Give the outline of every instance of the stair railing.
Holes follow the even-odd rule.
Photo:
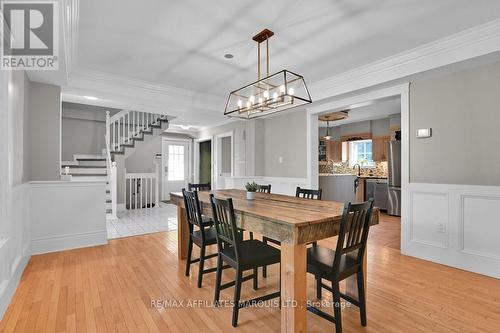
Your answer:
[[[122,151],[122,147],[133,144],[133,138],[141,137],[143,132],[147,132],[151,131],[151,125],[159,125],[160,118],[165,117],[159,114],[136,111],[128,110],[123,110],[109,117],[109,112],[107,112],[106,121],[106,131],[109,136],[109,142],[112,152]]]
[[[159,166],[157,163],[155,173],[129,173],[125,170],[125,201],[127,209],[141,209],[146,208],[159,207]]]

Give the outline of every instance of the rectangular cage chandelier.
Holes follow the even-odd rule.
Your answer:
[[[246,119],[251,119],[261,117],[300,106],[312,102],[308,89],[303,76],[297,74],[287,70],[282,70],[269,76],[269,38],[275,34],[271,30],[265,29],[251,39],[258,43],[258,80],[230,93],[226,105],[224,115]],[[266,42],[266,76],[261,79],[261,43]]]

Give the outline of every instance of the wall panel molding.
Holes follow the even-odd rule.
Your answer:
[[[402,220],[402,240],[401,249],[404,254],[493,277],[500,278],[500,243],[497,238],[500,233],[500,220],[497,211],[500,206],[500,186],[484,186],[466,185],[409,183],[410,206]],[[434,241],[439,233],[439,224],[443,223],[443,216],[447,216],[447,225],[446,229],[447,245],[441,247]],[[415,237],[415,227],[420,223],[415,218],[426,218],[425,223],[421,223],[418,237]],[[446,197],[446,200],[439,202],[440,197]]]

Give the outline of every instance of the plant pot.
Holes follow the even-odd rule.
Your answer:
[[[255,194],[255,192],[248,192],[247,190],[246,194],[247,200],[254,200]]]

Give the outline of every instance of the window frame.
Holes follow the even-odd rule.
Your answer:
[[[373,159],[373,140],[371,139],[365,139],[363,140],[350,141],[349,144],[349,164],[352,168],[355,164],[359,164],[362,168],[375,168],[375,162]],[[358,155],[355,156],[355,145],[359,144],[361,143],[365,144],[365,150],[362,154],[366,156],[367,155],[369,154],[366,147],[366,143],[371,143],[371,160],[365,159],[368,162],[359,162],[365,160],[358,160]]]

